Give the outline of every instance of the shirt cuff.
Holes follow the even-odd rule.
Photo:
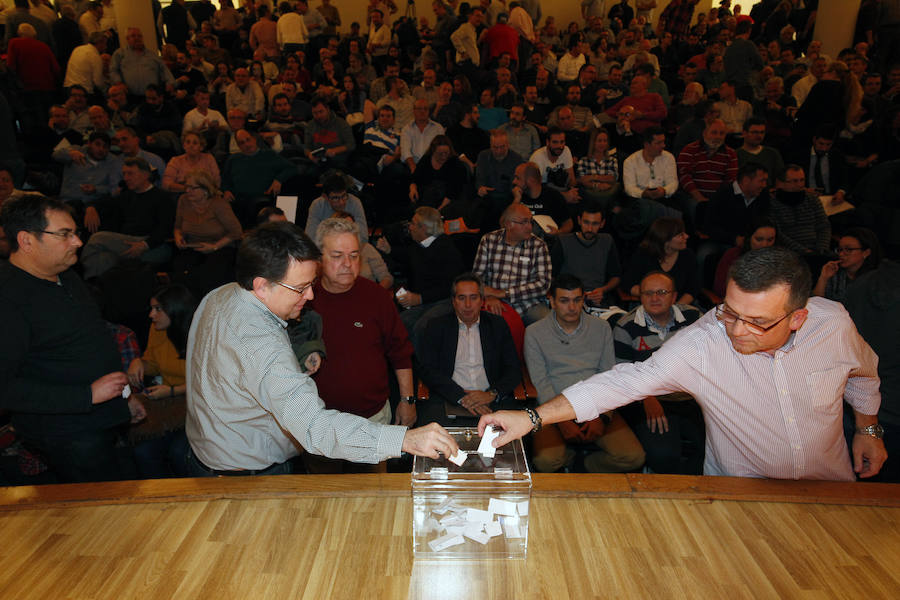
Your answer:
[[[405,426],[383,425],[377,441],[376,449],[377,455],[377,462],[381,462],[389,458],[398,457],[402,454],[402,445],[407,429]]]
[[[576,416],[576,421],[583,422],[591,420],[595,418],[600,414],[600,410],[593,398],[592,389],[593,386],[583,381],[572,385],[562,391],[562,395],[567,399],[574,409]]]

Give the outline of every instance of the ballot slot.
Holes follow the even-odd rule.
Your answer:
[[[527,552],[527,536],[532,482],[521,440],[516,440],[496,449],[493,457],[478,452],[482,439],[475,428],[447,428],[466,457],[458,464],[443,456],[437,458],[415,457],[412,474],[413,516],[413,550],[416,558],[431,559],[525,559]]]

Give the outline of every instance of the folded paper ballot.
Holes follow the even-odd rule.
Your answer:
[[[551,233],[558,230],[558,226],[554,219],[547,215],[534,215],[533,219],[541,228],[545,233]]]
[[[478,453],[490,458],[494,458],[496,450],[492,444],[493,440],[500,435],[500,430],[495,431],[493,426],[488,425],[485,429],[485,431],[478,448]]]

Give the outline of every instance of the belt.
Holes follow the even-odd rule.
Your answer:
[[[262,474],[277,465],[279,463],[273,463],[267,467],[260,469],[236,470],[218,470],[210,468],[201,461],[191,449],[191,453],[194,457],[195,461],[202,469],[215,476],[225,477],[244,476],[253,476]]]

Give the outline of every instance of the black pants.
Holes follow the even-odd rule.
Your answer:
[[[116,429],[108,429],[63,436],[50,436],[38,438],[26,437],[26,445],[33,447],[39,451],[47,461],[61,483],[70,483],[118,480],[135,478],[136,472],[130,448],[118,443],[119,437]]]

